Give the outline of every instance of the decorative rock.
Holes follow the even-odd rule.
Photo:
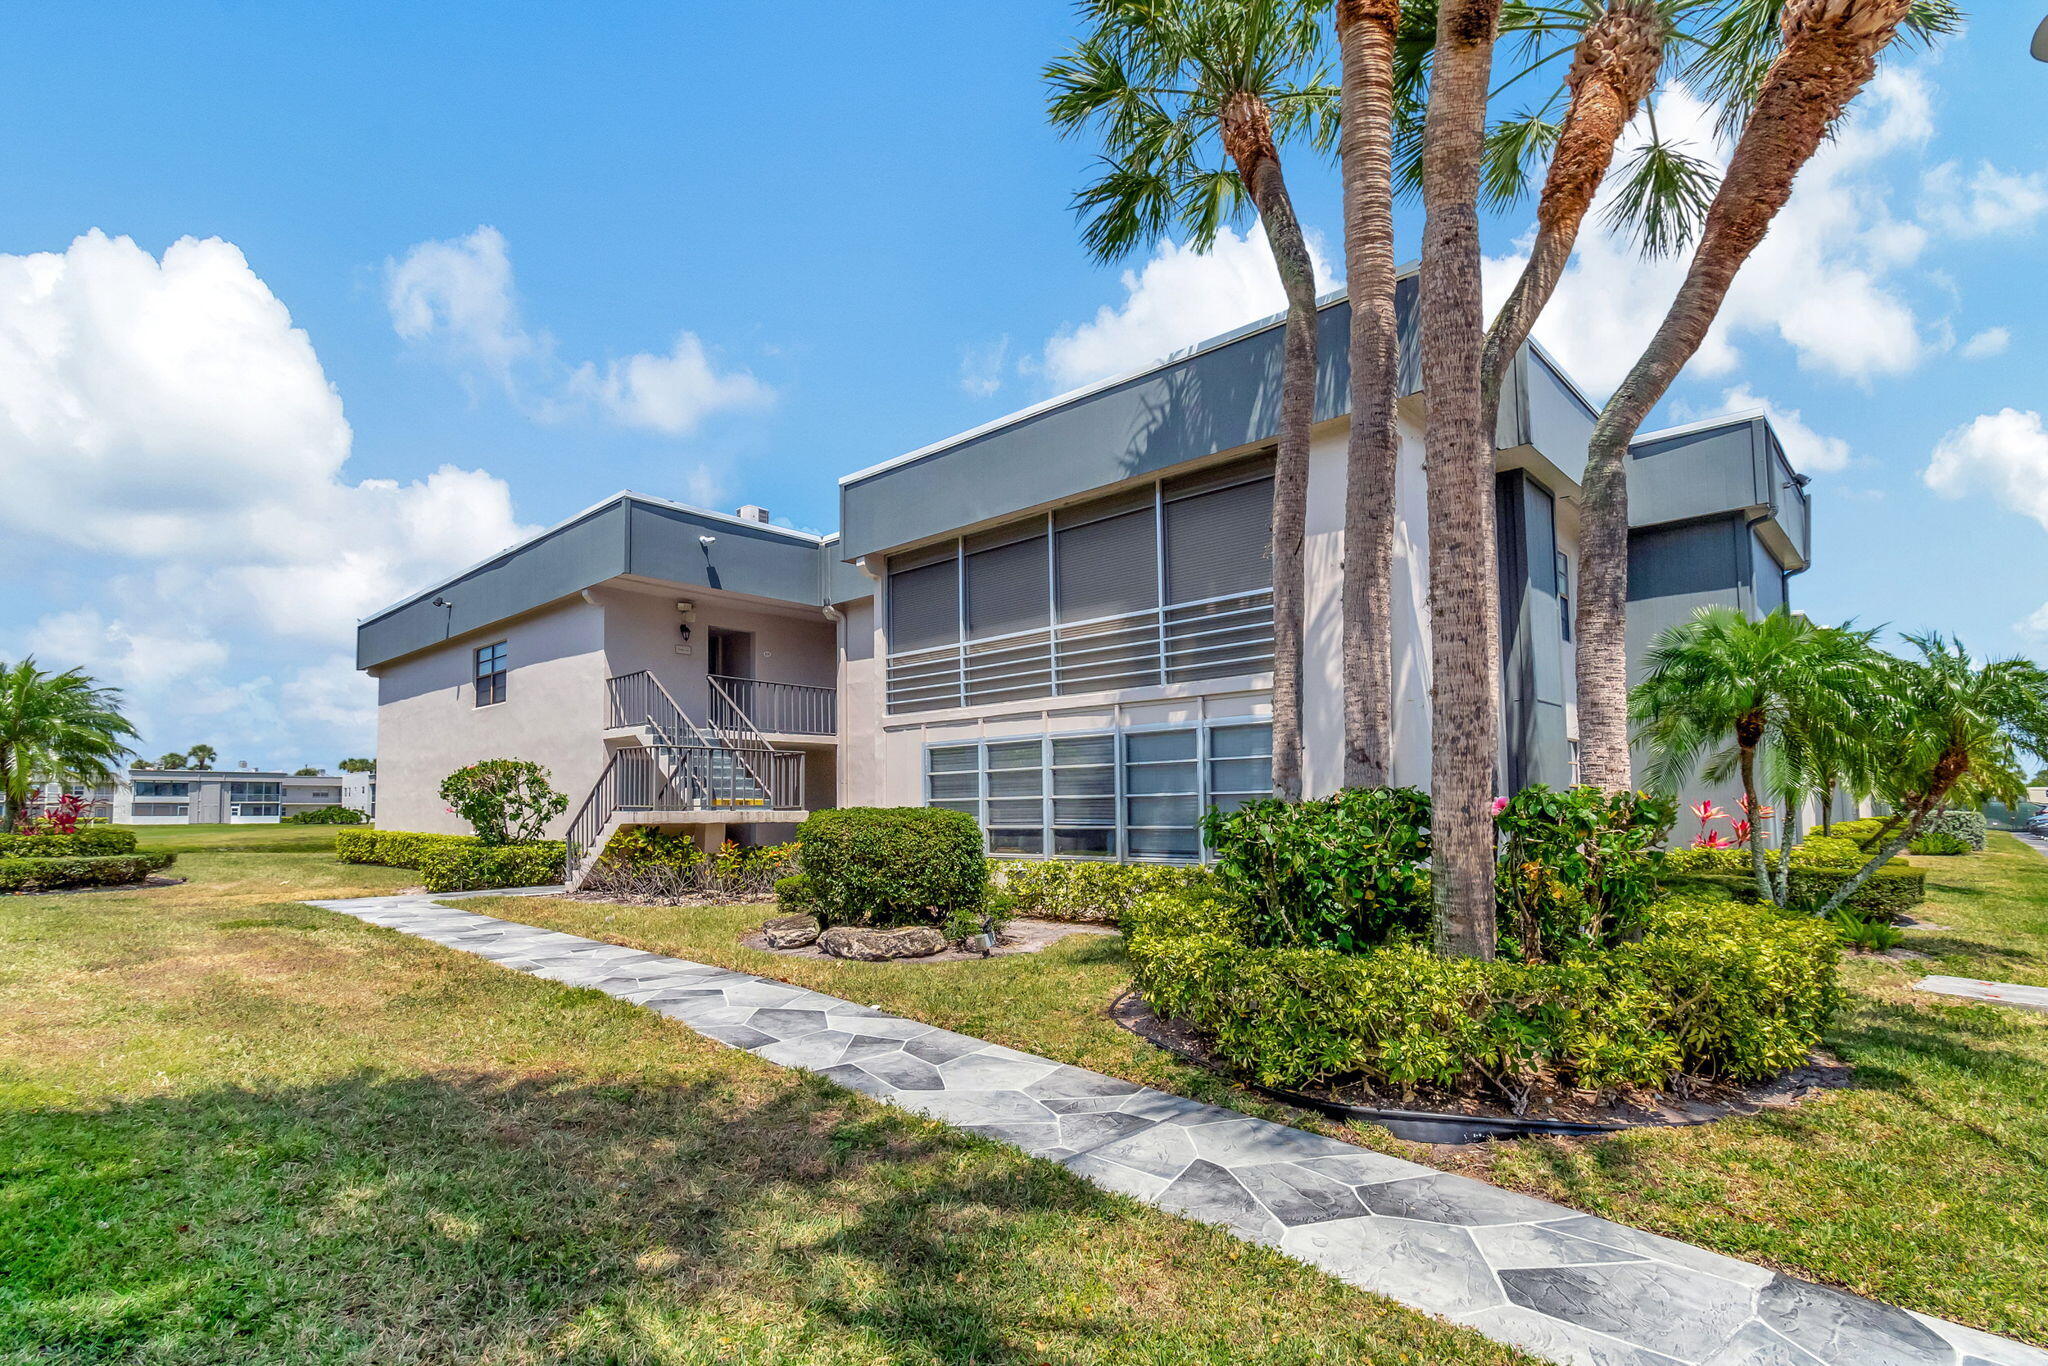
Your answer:
[[[821,928],[815,916],[803,914],[776,917],[764,922],[759,929],[768,948],[787,949],[809,946],[820,938]]]
[[[890,930],[871,929],[849,926],[837,926],[824,931],[818,942],[821,949],[828,955],[860,961],[880,961],[931,956],[945,949],[946,941],[937,929],[929,926],[913,926]]]

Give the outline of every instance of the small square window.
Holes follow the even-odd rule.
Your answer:
[[[507,681],[506,642],[500,642],[475,649],[475,694],[474,705],[480,707],[502,702],[506,699]]]

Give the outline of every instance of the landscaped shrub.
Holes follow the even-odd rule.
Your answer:
[[[1972,810],[1945,809],[1932,814],[1922,825],[1922,835],[1932,833],[1946,835],[1965,842],[1969,852],[1982,851],[1986,846],[1988,823],[1982,811]]]
[[[767,893],[794,868],[797,846],[793,843],[770,846],[743,846],[729,840],[708,857],[689,834],[663,831],[653,827],[627,826],[615,832],[583,883],[583,890],[669,901],[690,897],[759,895]]]
[[[1169,890],[1215,876],[1207,870],[1193,865],[1125,864],[1092,861],[1036,860],[1032,861],[997,861],[993,866],[993,884],[1012,898],[1011,906],[1016,914],[1069,921],[1116,924],[1137,896],[1154,891]]]
[[[1497,1095],[1518,1106],[1541,1084],[1600,1089],[1667,1084],[1681,1073],[1761,1078],[1804,1060],[1837,1003],[1835,937],[1829,926],[1707,894],[1658,904],[1645,913],[1643,939],[1611,950],[1574,953],[1557,963],[1526,964],[1440,957],[1414,944],[1395,944],[1363,953],[1254,945],[1250,909],[1219,888],[1142,896],[1125,917],[1126,938],[1139,986],[1155,1011],[1198,1030],[1220,1060],[1269,1086],[1298,1086],[1337,1077],[1356,1077],[1409,1094],[1418,1086]]]
[[[536,841],[514,845],[466,844],[441,844],[428,847],[417,867],[422,876],[422,884],[429,893],[560,884],[564,879],[566,852],[562,841]]]
[[[1925,873],[1921,869],[1901,866],[1896,860],[1877,871],[1844,904],[1866,919],[1888,922],[1925,901]],[[1861,866],[1804,867],[1795,861],[1788,876],[1787,909],[1797,912],[1817,913],[1841,884]],[[1736,897],[1749,902],[1759,896],[1753,876],[1746,869],[1739,873],[1713,871],[1690,873],[1691,878],[1727,888]]]
[[[342,862],[420,869],[424,888],[436,892],[501,887],[549,885],[563,881],[566,852],[563,841],[537,841],[516,845],[487,845],[473,836],[394,831],[343,829],[336,833],[336,856]]]
[[[488,845],[516,844],[538,840],[549,822],[566,810],[568,798],[551,788],[548,769],[531,761],[510,759],[489,759],[460,768],[443,779],[438,794],[458,814],[470,822],[479,840]]]
[[[70,834],[38,833],[0,833],[0,858],[59,858],[104,856],[136,852],[137,836],[133,830],[115,827],[87,825]]]
[[[366,823],[369,817],[361,811],[343,806],[335,805],[296,812],[282,818],[280,824],[311,825],[353,825]]]
[[[410,868],[419,867],[429,849],[442,844],[477,844],[476,836],[365,829],[345,829],[336,832],[334,849],[340,862]]]
[[[1826,833],[1833,838],[1853,841],[1861,848],[1879,835],[1889,824],[1888,818],[1878,817],[1866,817],[1834,822]]]
[[[1639,934],[1643,915],[1656,896],[1661,845],[1676,815],[1673,799],[1632,792],[1611,793],[1590,785],[1557,791],[1538,783],[1497,804],[1496,827],[1502,838],[1497,884],[1497,920],[1501,954],[1528,962],[1552,962],[1577,948],[1609,946]]]
[[[980,827],[965,813],[933,808],[841,808],[813,813],[798,830],[798,864],[816,901],[812,911],[826,925],[853,924],[887,926],[917,923],[944,926],[960,914],[978,912],[987,894],[988,872]]]
[[[1400,935],[1425,933],[1431,922],[1428,872],[1430,808],[1428,796],[1412,788],[1345,789],[1328,798],[1294,803],[1270,799],[1252,800],[1233,812],[1210,811],[1203,822],[1219,878],[1250,909],[1253,942],[1264,946],[1327,947],[1358,952]]]
[[[1972,847],[1966,838],[1944,831],[1928,831],[1910,842],[1909,851],[1915,855],[1940,856],[1959,856],[1973,852]]]
[[[142,881],[150,874],[171,866],[175,856],[167,851],[94,856],[0,857],[0,893],[25,893],[93,886],[109,886]]]

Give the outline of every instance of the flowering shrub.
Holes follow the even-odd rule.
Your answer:
[[[1215,870],[1225,885],[1251,909],[1252,941],[1262,946],[1325,947],[1354,952],[1428,929],[1431,912],[1426,862],[1430,853],[1430,801],[1428,795],[1409,788],[1356,788],[1312,801],[1254,800],[1229,813],[1212,809],[1204,818],[1204,833],[1216,856]]]
[[[438,792],[451,811],[469,822],[481,843],[494,846],[540,840],[549,821],[565,812],[569,798],[551,788],[548,770],[528,760],[490,759],[458,769],[442,781]]]

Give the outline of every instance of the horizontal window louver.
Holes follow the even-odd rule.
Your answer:
[[[1046,536],[1040,535],[968,554],[965,565],[968,600],[967,625],[970,640],[1048,628],[1050,612],[1049,570]]]
[[[1166,583],[1169,603],[1189,603],[1272,588],[1271,551],[1272,479],[1264,478],[1167,500],[1163,509],[1166,549]]]
[[[922,650],[958,641],[958,569],[955,560],[949,559],[936,563],[890,573],[889,579],[889,637],[892,651]]]

